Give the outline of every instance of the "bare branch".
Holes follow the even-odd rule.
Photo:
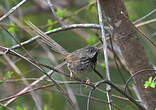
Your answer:
[[[21,55],[13,50],[5,48],[5,47],[1,47],[0,50],[2,48],[2,50],[5,50],[6,49],[8,53],[19,57],[20,58],[28,62],[37,68],[37,69],[45,74],[56,86],[59,91],[61,91],[61,92],[68,100],[71,105],[71,107],[75,108],[74,107],[73,104],[69,97],[68,97],[63,93],[65,93],[63,88],[58,85],[55,80],[52,79],[51,76],[50,76],[41,68],[36,64],[27,58]],[[6,103],[7,104],[11,102],[12,101],[13,101],[12,99],[11,101]]]
[[[11,14],[18,8],[26,2],[28,0],[22,0],[22,1],[17,4],[17,5],[13,7],[5,14],[0,18],[0,22],[1,21],[6,18]]]
[[[46,35],[47,33],[47,35],[59,32],[64,31],[71,29],[80,28],[91,28],[98,29],[101,27],[97,24],[74,24],[70,25],[65,25],[61,27],[55,29],[45,32]],[[37,35],[39,36],[36,36],[28,40],[21,43],[21,45],[25,45],[30,43],[39,38],[41,36]],[[12,45],[11,49],[19,48],[21,46],[18,44],[13,46]],[[104,28],[108,29],[108,27],[106,27]]]
[[[106,68],[106,78],[110,81],[111,80],[110,75],[108,61],[107,45],[106,35],[104,27],[104,13],[102,13],[103,9],[102,8],[99,0],[97,0],[97,4],[99,19],[99,23],[101,28],[101,32],[103,44],[103,49],[105,62]],[[111,86],[110,85],[106,85],[107,97],[107,98],[109,105],[109,109],[112,110],[113,110],[112,105],[111,90]]]
[[[150,20],[134,25],[137,27],[140,27],[144,25],[150,24],[151,23],[156,22],[156,19],[155,18]]]
[[[133,22],[135,24],[139,23],[140,22],[146,18],[150,16],[156,12],[156,9],[153,10],[144,16],[140,18]]]

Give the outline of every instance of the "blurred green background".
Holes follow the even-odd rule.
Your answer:
[[[13,21],[13,17],[16,19],[23,25],[26,20],[30,21],[44,31],[48,31],[60,26],[59,24],[55,23],[56,21],[52,15],[47,5],[41,2],[47,2],[45,1],[33,0],[29,0],[14,12],[12,17],[5,19],[1,24],[1,26],[5,27],[8,31],[16,37],[16,40],[11,37],[4,29],[0,28],[0,46],[10,47],[19,43],[16,42],[23,42],[33,37],[23,29],[22,29]],[[32,78],[36,79],[44,74],[40,72],[28,63],[22,60],[17,57],[8,55],[9,56],[0,56],[0,89],[0,97],[1,99],[14,94],[21,90],[26,86],[21,79],[26,78],[29,83],[34,82]],[[56,8],[55,12],[62,20],[65,24],[92,23],[98,24],[98,19],[95,1],[93,0],[79,0],[81,1],[73,0],[59,0],[54,3]],[[87,45],[93,45],[100,41],[97,34],[100,31],[96,29],[75,29],[71,30],[64,31],[49,35],[62,46],[70,52],[83,47]],[[35,91],[35,93],[39,103],[42,110],[69,110],[71,109],[66,99],[59,93],[55,87],[51,87]],[[34,59],[39,61],[42,63],[54,66],[62,62],[61,60],[60,60],[62,56],[53,51],[49,48],[45,46],[43,48],[39,41],[34,41],[24,46],[24,47]],[[125,0],[125,4],[129,15],[130,20],[133,22],[138,19],[144,16],[150,12],[155,9],[156,4],[156,0]],[[104,93],[105,89],[105,85],[102,85],[93,93],[90,108],[93,110],[108,110],[108,104],[103,101],[107,101],[106,94]],[[7,106],[13,108],[16,110],[38,110],[32,97],[30,94],[26,94],[19,97],[13,102]],[[75,94],[80,110],[86,110],[87,98],[90,88],[82,85],[68,85],[71,87]],[[130,75],[122,69],[121,70],[123,76],[119,73],[115,66],[114,59],[110,59],[110,70],[112,81],[117,84],[122,88],[124,87],[124,82],[122,76],[126,81]],[[137,110],[136,106],[125,99],[113,97],[113,102],[116,110]],[[140,37],[141,41],[144,46],[149,58],[153,64],[156,64],[156,53],[155,48],[144,37]],[[20,2],[20,0],[0,0],[0,17],[11,8]],[[154,22],[138,27],[142,30],[148,35],[153,42],[155,42],[156,33],[155,31],[156,23]],[[103,54],[101,51],[98,58],[97,70],[105,76],[105,67],[103,58]],[[97,81],[100,79],[92,72],[86,74],[85,78],[81,76],[78,76],[84,79],[88,78],[92,81]],[[9,61],[15,64],[22,74],[21,77],[10,64]],[[19,53],[28,57],[26,52],[23,48],[19,48],[15,50]],[[144,22],[156,18],[156,13],[153,14],[140,22]],[[37,87],[46,84],[51,83],[46,79],[33,87]],[[71,80],[69,79],[64,79],[58,75],[56,72],[53,76],[54,79],[59,80]],[[120,96],[123,96],[113,89],[113,94]],[[48,49],[50,49],[53,56],[48,57]],[[62,69],[67,73],[69,72],[65,65]],[[129,85],[130,89],[132,89],[130,83]],[[135,96],[132,90],[133,97]],[[44,69],[47,71],[49,69]]]

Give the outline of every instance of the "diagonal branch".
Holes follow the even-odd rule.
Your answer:
[[[4,19],[6,18],[11,14],[18,8],[26,2],[28,0],[22,0],[22,1],[17,4],[17,5],[13,7],[5,14],[0,18],[0,22]]]
[[[55,29],[45,32],[46,35],[47,33],[47,35],[59,32],[64,31],[71,29],[82,28],[88,28],[99,29],[100,27],[100,25],[96,24],[73,24],[69,25],[65,25]],[[12,46],[11,49],[15,49],[20,47],[21,45],[25,45],[30,43],[34,41],[39,38],[40,38],[39,34],[38,36],[36,36],[28,40],[23,42],[19,45],[19,44]],[[105,29],[108,29],[108,27],[105,27]]]
[[[108,59],[107,48],[107,44],[106,35],[104,27],[104,13],[102,13],[102,9],[100,8],[102,8],[100,4],[99,0],[97,0],[97,4],[99,19],[99,23],[101,28],[101,32],[103,44],[103,49],[105,62],[106,68],[106,78],[110,81],[111,80],[110,75],[108,63]],[[112,106],[111,89],[111,86],[110,85],[106,85],[107,94],[107,98],[109,105],[109,109],[112,110],[113,109]]]

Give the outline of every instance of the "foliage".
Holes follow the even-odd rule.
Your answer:
[[[62,9],[57,8],[56,12],[57,16],[62,17],[62,18],[66,16],[67,16],[67,10],[65,9],[62,10]]]
[[[6,78],[10,78],[14,73],[15,72],[9,71],[5,74],[4,78],[5,77]]]
[[[93,45],[99,42],[99,38],[95,35],[98,32],[93,29],[78,29],[81,31],[77,31],[77,29],[72,30],[62,31],[57,33],[50,35],[53,39],[57,41],[59,44],[70,52],[87,45]],[[36,0],[29,0],[19,8],[19,11],[16,10],[12,15],[15,15],[15,19],[23,25],[25,20],[29,20],[42,29],[49,31],[54,29],[59,26],[56,20],[51,18],[51,12],[41,8],[34,12],[34,6],[39,5],[32,3]],[[69,24],[98,23],[97,7],[93,0],[88,0],[89,3],[82,6],[73,6],[66,8],[62,7],[60,8],[56,7],[55,13],[61,20],[66,22]],[[28,51],[26,52],[21,48],[13,49],[17,52],[21,54],[26,57],[39,61],[52,67],[62,62],[60,59],[63,56],[47,49],[43,48],[38,42],[34,41],[28,45],[22,46]],[[18,76],[14,71],[8,64],[4,58],[0,55],[0,88],[4,85],[10,89],[6,88],[0,90],[0,97],[6,95],[16,93],[20,90],[27,86],[24,85],[22,80],[11,83],[5,83],[5,81],[9,79],[14,80],[12,77],[16,77],[16,79],[21,79],[23,78]],[[59,94],[59,93],[55,87],[50,88],[37,91],[34,92],[39,95],[39,99],[43,102],[43,110],[69,110],[67,102],[63,96]],[[126,8],[128,8],[129,15],[131,22],[143,16],[155,8],[156,1],[150,2],[153,0],[126,0]],[[17,65],[22,72],[23,77],[27,79],[32,78],[38,78],[44,74],[38,71],[35,67],[18,58],[19,57],[8,56],[12,59],[14,64]],[[22,42],[27,40],[32,37],[23,29],[28,27],[20,28],[17,22],[12,21],[8,16],[3,22],[7,28],[8,31],[16,36],[17,41]],[[86,108],[87,96],[89,91],[89,87],[84,87],[81,85],[70,85],[76,95],[76,97],[78,104],[82,110]],[[35,103],[31,96],[32,95],[21,95],[22,99],[19,98],[14,102],[9,105],[9,107],[15,107],[15,110],[27,110],[34,107]],[[12,38],[9,34],[2,30],[0,30],[0,46],[10,47],[13,45],[18,44]],[[107,108],[105,103],[99,103],[106,99],[105,94],[101,93],[105,91],[99,92],[103,95],[100,95],[98,90],[96,90],[93,96],[100,101],[91,100],[94,106],[92,109],[94,110],[102,107],[103,109]],[[119,86],[124,84],[119,74],[118,70],[110,65],[111,71],[112,80]],[[0,0],[0,7],[9,7],[5,9],[6,11],[22,0]],[[104,61],[103,57],[103,53],[99,52],[97,69],[99,69],[99,72],[105,75],[105,70],[104,72],[105,64],[100,62]],[[144,42],[147,53],[151,55],[150,58],[155,64],[156,58],[156,54],[154,49],[149,47],[147,42]],[[117,103],[117,105],[121,105],[122,109],[129,110],[134,110],[126,100],[124,104],[120,103],[124,100],[119,101],[113,97],[113,103]],[[156,88],[156,84],[155,79],[151,77],[145,82],[144,87],[147,88]],[[89,72],[84,75],[84,77],[81,73],[83,80],[86,76],[92,80],[90,81],[98,81],[99,79],[93,72]],[[155,24],[153,23],[152,25],[148,25],[150,30],[147,33],[151,32],[153,36],[155,32]],[[55,80],[63,81],[59,74],[55,73],[51,76]],[[42,81],[37,85],[35,87],[42,85],[51,83],[47,79]],[[62,69],[67,73],[70,73],[65,65]],[[111,94],[119,95],[119,97],[123,97],[122,96],[113,90]],[[125,78],[129,77],[129,74],[124,71],[123,72]],[[155,18],[155,14],[146,19],[147,20]],[[0,106],[0,110],[7,110],[7,108]],[[106,90],[103,86],[98,88],[102,90]],[[31,84],[33,80],[28,81],[28,83]],[[26,11],[29,8],[33,10]],[[18,16],[18,12],[23,12],[21,13]],[[155,37],[151,37],[152,41]],[[50,69],[45,69],[46,72]],[[29,52],[30,56],[26,53]],[[30,101],[24,101],[28,99]],[[25,105],[23,107],[23,101]],[[73,1],[71,0],[65,0],[68,1]],[[2,6],[7,5],[9,6]],[[113,13],[113,6],[112,11]],[[0,15],[1,17],[1,10]]]
[[[150,78],[146,81],[145,82],[144,87],[146,88],[151,87],[152,88],[156,88],[156,83],[155,79],[152,78],[152,77],[148,77]]]
[[[12,33],[15,33],[17,30],[16,24],[9,24],[9,28],[7,30]]]
[[[97,36],[93,35],[91,37],[87,38],[87,43],[90,45],[92,45],[98,42],[98,40]]]
[[[51,19],[48,19],[47,25],[48,25],[47,31],[48,30],[49,31],[54,29],[58,26],[54,25],[55,21]]]

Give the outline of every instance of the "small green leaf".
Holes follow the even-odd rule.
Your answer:
[[[62,17],[68,16],[67,15],[67,10],[65,9],[63,10],[58,8],[56,11],[57,16]]]
[[[7,30],[12,33],[15,33],[17,30],[17,28],[15,24],[9,24],[9,28]]]
[[[97,36],[94,35],[92,36],[87,39],[87,43],[90,45],[91,45],[95,44],[98,40]]]
[[[55,29],[57,26],[52,24],[56,23],[55,22],[54,20],[50,19],[48,19],[47,24],[48,25],[52,25],[48,27],[47,30],[48,31]]]
[[[47,28],[47,31],[53,30],[54,29],[53,26],[51,26]]]
[[[151,82],[152,82],[152,77],[149,77],[148,81]]]
[[[54,23],[55,22],[51,19],[48,19],[48,25],[50,25]]]
[[[6,78],[10,78],[14,73],[15,72],[8,71],[5,75]]]
[[[145,88],[149,87],[150,83],[147,81],[145,81],[144,86]]]
[[[150,85],[151,88],[155,88],[156,87],[156,83],[152,82]]]
[[[152,88],[156,88],[156,82],[152,79],[154,78],[150,77],[149,78],[146,82],[145,80],[144,86],[145,88],[150,87]]]

